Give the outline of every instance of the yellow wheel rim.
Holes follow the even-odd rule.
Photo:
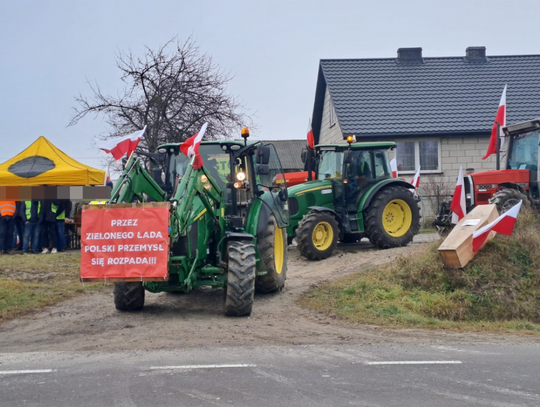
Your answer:
[[[331,246],[334,236],[333,230],[331,226],[328,222],[319,222],[315,227],[313,231],[312,240],[313,244],[317,250],[323,251],[327,249]]]
[[[401,237],[407,232],[408,232],[412,224],[412,212],[408,204],[404,200],[396,199],[388,203],[384,209],[382,219],[382,223],[385,231],[392,237]]]
[[[275,229],[274,240],[274,255],[275,269],[277,274],[281,274],[283,269],[284,255],[285,246],[284,245],[283,233],[281,229],[277,225]]]

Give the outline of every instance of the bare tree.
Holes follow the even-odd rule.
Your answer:
[[[202,55],[191,37],[182,43],[175,37],[155,51],[147,47],[144,57],[136,57],[130,53],[120,53],[117,58],[117,66],[122,74],[121,78],[125,85],[122,91],[118,92],[118,96],[111,96],[103,94],[98,85],[89,84],[94,95],[89,99],[81,94],[75,99],[78,104],[69,125],[74,125],[89,113],[104,114],[110,127],[109,134],[106,138],[124,135],[148,126],[139,148],[153,153],[160,144],[168,142],[181,142],[196,133],[205,122],[209,123],[205,139],[229,138],[234,134],[239,134],[239,127],[252,123],[237,100],[226,92],[226,85],[232,78],[229,73],[225,73],[206,55]]]

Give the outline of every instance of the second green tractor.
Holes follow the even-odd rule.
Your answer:
[[[396,147],[394,142],[355,143],[350,141],[348,144],[317,145],[314,150],[309,150],[303,157],[308,163],[308,174],[314,169],[315,178],[305,183],[288,188],[291,223],[287,230],[289,244],[295,237],[300,253],[309,260],[320,260],[330,257],[334,251],[338,241],[346,243],[356,242],[366,236],[377,248],[385,249],[409,244],[420,229],[420,212],[413,185],[401,179],[393,178],[387,151]]]

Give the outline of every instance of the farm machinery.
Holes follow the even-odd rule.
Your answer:
[[[508,145],[506,165],[506,169],[467,173],[464,177],[464,186],[466,197],[466,208],[468,212],[478,205],[491,203],[496,205],[499,213],[503,213],[522,200],[524,207],[531,207],[538,208],[540,204],[539,183],[539,167],[538,163],[540,119],[531,120],[507,126],[503,130],[508,139]],[[443,202],[440,206],[438,214],[435,220],[435,224],[442,235],[451,227],[451,219],[450,202]]]
[[[145,154],[154,164],[154,171],[147,171],[140,157],[133,155],[128,161],[107,205],[113,208],[115,204],[138,202],[169,202],[169,236],[168,279],[164,281],[115,281],[114,298],[116,309],[123,311],[131,311],[143,308],[145,292],[185,292],[203,286],[225,289],[224,313],[231,316],[245,316],[251,314],[255,291],[272,292],[281,290],[285,284],[287,264],[286,228],[289,224],[286,188],[271,181],[283,171],[273,145],[247,142],[249,132],[245,127],[242,131],[243,141],[220,141],[202,142],[199,149],[204,166],[194,165],[195,155],[189,158],[181,153],[179,144],[165,144],[160,146],[155,154]]]
[[[388,149],[396,148],[394,142],[355,143],[353,136],[349,136],[346,144],[317,145],[310,153],[311,157],[303,157],[304,161],[314,164],[315,179],[288,188],[291,223],[287,230],[289,244],[295,237],[301,254],[311,260],[320,260],[330,257],[334,251],[338,240],[342,242],[355,242],[366,236],[376,247],[383,249],[407,245],[420,230],[420,213],[417,199],[411,191],[415,188],[409,183],[397,178],[393,178],[388,157]]]

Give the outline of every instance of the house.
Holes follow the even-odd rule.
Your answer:
[[[280,159],[281,165],[285,173],[303,171],[304,169],[304,164],[301,159],[302,150],[306,148],[307,144],[306,140],[296,140],[266,140],[262,141],[265,143],[273,144]]]
[[[421,48],[399,48],[396,58],[366,59],[324,59],[320,61],[312,119],[312,125],[316,144],[341,143],[349,135],[354,134],[358,141],[396,141],[397,147],[390,157],[396,154],[400,176],[410,180],[418,167],[421,166],[420,194],[424,200],[423,217],[432,216],[439,199],[444,199],[453,192],[459,168],[477,171],[495,169],[495,156],[482,160],[487,150],[492,127],[505,84],[507,84],[507,124],[531,119],[540,116],[540,55],[486,56],[486,47],[468,47],[463,56],[449,57],[423,57]]]

